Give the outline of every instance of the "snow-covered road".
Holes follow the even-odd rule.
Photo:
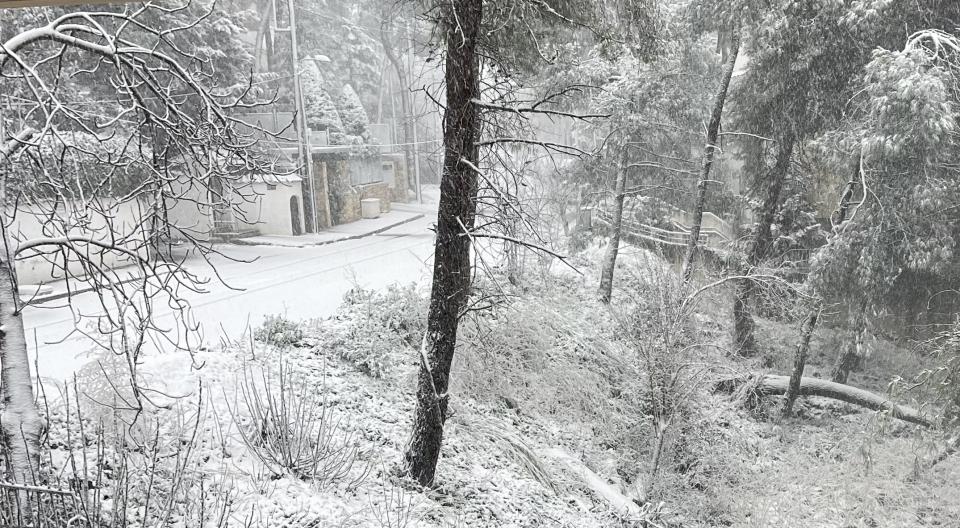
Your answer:
[[[225,246],[221,249],[229,256],[249,262],[237,262],[224,259],[216,263],[216,269],[226,284],[213,280],[207,285],[207,293],[187,295],[195,319],[201,326],[204,341],[216,343],[223,336],[240,337],[248,326],[257,327],[266,315],[281,314],[295,320],[329,316],[336,310],[344,293],[357,284],[364,287],[381,288],[393,283],[407,283],[429,278],[432,263],[433,235],[429,228],[435,220],[435,213],[377,235],[319,247],[293,248],[266,246]],[[87,361],[92,345],[86,338],[73,332],[75,325],[73,314],[64,301],[53,301],[24,311],[28,340],[32,345],[34,333],[37,337],[38,367],[41,377],[53,380],[65,380]],[[73,298],[73,310],[83,314],[97,314],[99,305],[93,294],[87,293]],[[166,305],[157,307],[157,319],[160,325],[175,327],[174,312]],[[190,270],[209,277],[213,275],[209,267],[198,262]]]

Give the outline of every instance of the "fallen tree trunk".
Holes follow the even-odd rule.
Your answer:
[[[603,499],[616,511],[621,515],[631,518],[638,518],[642,511],[639,505],[631,500],[612,485],[588,468],[585,464],[562,449],[558,448],[549,448],[540,452],[543,457],[556,459],[560,462],[571,472],[578,477],[581,482],[598,496]]]
[[[885,396],[847,385],[817,378],[801,377],[798,396],[818,396],[842,401],[876,411],[888,411],[891,417],[926,427],[932,427],[934,423],[922,416],[918,410],[897,404]],[[788,376],[755,374],[748,376],[722,381],[715,385],[715,391],[732,393],[743,388],[756,397],[786,394],[791,380]]]

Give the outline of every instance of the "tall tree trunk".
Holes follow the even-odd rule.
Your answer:
[[[716,95],[713,109],[707,131],[707,135],[699,180],[697,184],[697,194],[692,225],[690,231],[690,237],[683,269],[683,283],[689,282],[693,270],[693,266],[702,225],[702,220],[706,196],[707,185],[716,151],[724,104],[739,50],[740,41],[738,33],[734,33],[732,39],[731,50],[722,70],[720,86]]]
[[[800,385],[809,351],[809,346],[812,334],[816,326],[820,313],[820,307],[816,306],[810,312],[801,329],[801,337],[796,350],[793,369],[786,394],[786,399],[783,410],[783,416],[787,417],[791,415],[793,405],[800,392]]]
[[[746,259],[746,269],[742,270],[742,274],[748,273],[749,269],[759,264],[767,254],[772,243],[771,227],[781,201],[782,188],[788,174],[795,140],[789,132],[781,139],[774,167],[768,172],[766,193],[762,204],[760,217],[754,239],[747,252]],[[735,286],[733,311],[734,321],[734,343],[739,355],[747,357],[756,355],[757,350],[754,332],[755,324],[748,304],[753,292],[753,284],[748,280],[742,280]]]
[[[854,341],[846,345],[839,356],[832,374],[833,381],[839,383],[847,383],[850,372],[859,366],[863,359],[863,335],[865,330],[867,299],[863,298],[854,310],[851,319],[854,332]],[[851,165],[851,176],[842,193],[834,216],[836,217],[835,226],[839,227],[852,216],[850,210],[854,204],[853,197],[857,186],[862,184],[862,146],[853,158]],[[843,229],[834,230],[835,236],[839,236]],[[866,200],[864,195],[860,201]]]
[[[598,295],[598,299],[603,303],[609,303],[611,299],[614,274],[621,236],[626,182],[626,153],[622,155],[616,178],[615,187],[614,206],[612,211],[610,239],[604,259],[602,269]]]
[[[733,312],[734,324],[734,349],[741,357],[751,357],[757,354],[757,346],[754,333],[755,323],[747,303],[751,292],[752,284],[747,280],[740,280],[735,283],[734,290]]]
[[[864,349],[863,344],[866,325],[866,314],[867,302],[864,300],[859,303],[851,317],[854,337],[853,341],[846,344],[843,349],[832,372],[832,380],[836,383],[841,383],[846,384],[850,373],[861,366],[864,356]]]
[[[258,10],[259,18],[259,23],[257,26],[257,31],[255,36],[253,57],[254,57],[253,73],[261,73],[266,68],[269,63],[269,59],[263,60],[262,56],[264,53],[265,42],[269,39],[268,35],[270,22],[272,18],[271,2],[267,1],[262,3]],[[267,55],[273,50],[267,50]]]
[[[761,209],[761,213],[755,237],[748,256],[748,264],[753,267],[760,263],[767,255],[773,241],[771,230],[772,225],[781,203],[782,189],[787,177],[795,143],[794,138],[789,134],[781,139],[775,163],[767,178],[768,184]]]
[[[857,186],[861,184],[861,165],[862,147],[856,154],[851,162],[851,177],[844,187],[839,200],[837,208],[832,219],[835,226],[839,226],[845,222],[848,218],[854,194],[856,190]]]
[[[30,485],[36,484],[40,459],[40,437],[44,424],[35,403],[23,322],[19,300],[14,265],[6,230],[2,229],[0,253],[0,404],[0,441],[7,456],[7,477],[12,483]],[[36,134],[35,130],[29,128],[9,140],[1,138],[4,142],[0,147],[0,163],[5,163],[9,157]],[[25,493],[20,493],[14,506],[22,519],[31,520],[30,503]],[[6,178],[0,180],[0,205],[6,204]],[[3,226],[9,225],[5,220]]]
[[[2,442],[8,455],[8,476],[14,483],[33,484],[39,467],[39,438],[43,424],[35,403],[23,322],[17,297],[17,290],[12,260],[4,259],[0,264],[0,382],[2,386],[2,410],[0,414],[2,429]]]
[[[809,343],[813,332],[818,322],[822,306],[822,302],[818,302],[810,311],[802,328],[795,358],[794,366],[786,396],[786,400],[783,411],[783,416],[789,416],[792,412],[792,407],[800,390],[800,385],[809,349]],[[839,198],[837,208],[831,216],[833,227],[839,227],[848,219],[855,189],[861,176],[862,148],[856,152],[851,162],[851,178],[844,187]],[[842,229],[833,229],[828,242],[832,242],[834,238],[842,235]],[[811,269],[807,280],[816,273],[818,269]]]
[[[479,58],[476,51],[478,34],[482,18],[482,0],[453,0],[444,10],[446,50],[445,76],[446,86],[446,106],[443,125],[444,161],[436,235],[433,280],[426,332],[421,348],[421,367],[419,371],[416,408],[412,436],[405,455],[406,469],[423,487],[432,485],[440,452],[444,422],[447,415],[449,374],[456,344],[459,316],[466,303],[471,283],[470,240],[463,231],[474,226],[479,178],[470,165],[476,166],[479,157],[477,144],[480,128],[479,108],[472,101],[480,98],[479,72]]]

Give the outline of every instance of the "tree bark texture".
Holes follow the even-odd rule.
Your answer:
[[[780,140],[779,148],[774,166],[768,174],[766,191],[761,209],[761,215],[759,220],[755,237],[748,254],[748,265],[755,266],[760,263],[768,254],[773,241],[771,230],[772,225],[781,203],[782,190],[788,174],[795,142],[793,137],[789,134]]]
[[[794,145],[794,138],[790,134],[780,139],[780,144],[775,164],[768,174],[766,189],[757,228],[754,239],[747,251],[746,258],[747,269],[759,264],[768,253],[772,242],[771,228],[780,204],[783,185],[788,174]],[[733,312],[734,320],[734,344],[739,355],[749,357],[756,355],[757,350],[754,332],[755,325],[749,305],[753,292],[753,284],[748,280],[740,280],[735,288]],[[748,269],[741,274],[747,274]]]
[[[926,427],[932,427],[933,423],[916,409],[897,404],[885,396],[854,387],[817,378],[801,377],[797,396],[816,396],[834,399],[876,411],[888,411],[891,417]],[[778,375],[760,375],[758,379],[754,376],[722,381],[716,385],[716,391],[734,392],[737,388],[754,380],[756,384],[751,387],[753,393],[758,396],[785,395],[790,383],[790,377]]]
[[[850,373],[860,367],[864,358],[864,337],[866,326],[866,313],[867,303],[862,300],[855,309],[852,319],[852,324],[854,337],[853,341],[847,344],[843,349],[832,372],[832,380],[837,383],[847,383]]]
[[[737,280],[734,286],[733,314],[734,322],[734,349],[741,357],[752,357],[756,355],[758,350],[754,333],[755,323],[747,304],[752,286],[748,280]]]
[[[813,332],[818,322],[822,305],[818,303],[810,312],[802,328],[795,358],[794,367],[791,377],[783,412],[784,418],[792,414],[792,407],[798,395],[800,382],[809,350],[809,343]],[[832,222],[835,227],[839,226],[848,219],[849,211],[852,204],[852,198],[860,173],[862,150],[858,150],[851,163],[851,178],[845,186],[842,192],[836,209],[832,215]],[[841,236],[842,230],[832,230],[831,238]],[[811,269],[808,277],[813,275],[817,270]]]
[[[710,121],[708,125],[706,143],[703,156],[699,180],[697,184],[697,193],[692,224],[690,231],[690,238],[683,268],[683,283],[689,282],[693,270],[693,266],[702,225],[702,221],[706,197],[707,186],[717,147],[723,109],[739,50],[740,41],[738,33],[734,33],[731,45],[731,51],[724,65],[721,75],[720,86],[716,95]]]
[[[13,262],[6,260],[0,263],[0,382],[2,386],[0,420],[3,444],[8,456],[8,477],[15,483],[34,485],[39,463],[39,439],[43,424],[35,403],[23,322],[17,297],[17,289],[12,270]]]
[[[44,425],[35,402],[26,341],[13,260],[8,249],[11,247],[5,229],[0,237],[0,339],[0,443],[6,456],[6,479],[15,484],[36,485],[40,459],[40,436]],[[35,130],[28,128],[9,140],[5,138],[0,150],[0,162],[4,162],[36,134]],[[32,519],[29,497],[21,490],[15,497],[5,496],[16,501],[14,512],[22,520]],[[6,203],[6,180],[0,180],[0,203]],[[5,219],[3,225],[10,224]]]
[[[810,340],[820,315],[820,309],[819,306],[811,310],[802,327],[801,332],[801,337],[797,347],[794,361],[794,365],[786,395],[786,399],[783,410],[783,416],[787,417],[791,415],[794,403],[799,394],[801,381],[809,351]]]
[[[254,42],[254,51],[253,55],[254,59],[253,69],[254,73],[260,73],[265,69],[269,69],[270,59],[262,60],[261,56],[264,54],[264,48],[268,48],[266,52],[268,56],[272,51],[268,45],[269,37],[270,22],[272,19],[272,4],[268,1],[263,2],[258,2],[258,8],[259,22]]]
[[[860,180],[862,148],[856,154],[852,160],[851,165],[851,177],[845,186],[838,203],[834,216],[833,222],[835,226],[839,226],[848,219],[850,209],[853,204],[853,197],[857,187],[862,183]]]
[[[442,441],[443,425],[447,415],[449,375],[456,344],[459,316],[466,304],[471,283],[470,239],[464,231],[474,226],[479,178],[470,165],[477,165],[480,122],[479,107],[471,101],[480,98],[480,78],[477,38],[482,18],[482,0],[455,0],[444,8],[446,51],[445,75],[446,87],[446,107],[443,126],[444,160],[436,235],[433,280],[426,332],[421,349],[421,367],[419,371],[414,422],[412,436],[405,455],[406,468],[410,475],[425,487],[433,484]]]
[[[618,254],[622,230],[622,220],[624,205],[627,174],[626,173],[626,155],[623,154],[616,178],[614,202],[611,217],[611,231],[609,243],[604,257],[598,294],[598,299],[604,303],[609,303],[611,299],[616,261]]]

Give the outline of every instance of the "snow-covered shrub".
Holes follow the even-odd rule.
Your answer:
[[[264,371],[257,375],[245,368],[240,384],[242,408],[234,411],[234,418],[245,443],[261,462],[277,475],[288,473],[313,483],[321,488],[340,481],[360,482],[368,471],[353,472],[360,453],[358,445],[352,434],[343,429],[340,417],[336,416],[325,400],[325,389],[291,374],[281,358],[276,374]],[[247,422],[239,414],[244,412]]]
[[[78,377],[75,384],[63,387],[60,396],[42,401],[49,427],[42,446],[40,486],[27,495],[39,516],[34,526],[118,527],[181,526],[224,528],[229,525],[236,493],[231,479],[224,474],[209,473],[208,458],[219,449],[207,421],[213,415],[205,396],[188,397],[161,407],[150,406],[147,398],[142,409],[132,409],[135,400],[124,398],[123,389],[107,390],[97,386],[103,380],[95,380],[91,370]],[[0,526],[22,526],[5,510],[11,503],[0,487]],[[113,366],[105,363],[100,374],[105,378],[116,374]],[[90,393],[82,382],[90,382]],[[109,360],[109,354],[100,360]]]
[[[412,528],[419,525],[419,519],[416,511],[417,507],[416,496],[406,491],[403,487],[391,485],[384,482],[380,490],[379,497],[372,498],[370,506],[372,515],[380,528]]]
[[[305,109],[308,125],[310,129],[330,132],[331,138],[336,134],[344,134],[344,125],[334,100],[324,86],[324,82],[318,66],[312,61],[304,61],[304,67],[301,79]]]
[[[286,346],[296,346],[302,341],[304,336],[301,324],[290,321],[281,315],[269,315],[264,318],[263,324],[254,331],[254,339],[261,342],[281,347]]]
[[[557,416],[564,420],[588,422],[605,408],[607,398],[603,371],[610,355],[605,349],[605,329],[609,329],[608,318],[601,310],[589,307],[595,300],[576,291],[567,291],[562,284],[558,287],[547,284],[535,292],[536,284],[531,281],[527,295],[483,310],[469,312],[461,321],[458,346],[451,378],[452,390],[461,395],[519,410],[525,413]]]
[[[338,106],[343,125],[344,132],[349,135],[358,136],[365,139],[368,135],[369,119],[360,99],[357,93],[350,84],[344,84],[341,94],[338,101]]]
[[[340,357],[355,364],[361,371],[377,378],[384,377],[394,365],[396,353],[418,347],[423,336],[426,326],[427,301],[417,290],[414,284],[404,286],[392,285],[384,291],[378,291],[355,288],[345,294],[342,305],[323,335],[322,343],[324,348],[331,350]]]

